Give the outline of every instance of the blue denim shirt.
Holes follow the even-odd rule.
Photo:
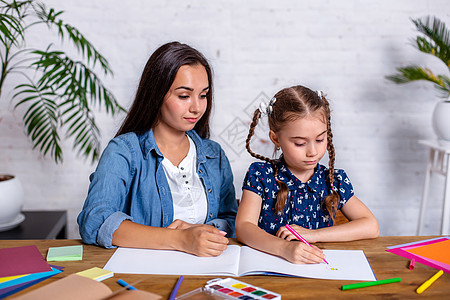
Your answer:
[[[145,225],[159,227],[166,227],[173,222],[173,201],[163,167],[161,163],[164,157],[158,148],[152,130],[143,134],[129,133],[117,137],[110,141],[103,153],[98,164],[96,171],[90,175],[90,184],[88,194],[82,210],[77,219],[79,226],[80,235],[85,243],[98,245],[113,249],[112,236],[115,231],[124,220],[128,220]],[[204,185],[207,196],[208,208],[206,223],[226,232],[228,237],[235,237],[234,225],[237,208],[231,168],[228,160],[223,150],[218,143],[207,139],[201,139],[195,131],[186,132],[195,143],[197,151],[197,172]]]

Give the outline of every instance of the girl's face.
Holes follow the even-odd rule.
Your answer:
[[[317,111],[307,116],[293,121],[278,132],[270,131],[269,135],[273,143],[282,150],[288,169],[297,177],[304,182],[308,180],[314,172],[314,169],[327,150],[327,126],[324,120],[324,115],[323,111]]]
[[[165,96],[161,109],[161,115],[159,123],[156,126],[165,128],[165,130],[184,132],[193,129],[198,120],[202,117],[207,107],[207,95],[209,91],[209,83],[207,73],[205,69],[201,64],[196,65],[184,65],[180,67],[170,88]]]

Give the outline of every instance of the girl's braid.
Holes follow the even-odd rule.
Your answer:
[[[327,149],[329,156],[329,172],[328,179],[331,191],[331,192],[324,200],[325,206],[333,221],[338,207],[339,195],[333,186],[334,182],[334,173],[335,155],[335,151],[334,146],[332,141],[333,135],[331,129],[331,116],[329,104],[325,97],[321,96],[323,102],[324,100],[327,123]]]
[[[254,113],[252,121],[246,141],[246,148],[250,155],[258,159],[263,160],[270,163],[274,170],[274,176],[277,183],[279,187],[279,190],[277,194],[277,199],[275,207],[277,213],[283,210],[287,199],[288,188],[285,183],[278,180],[278,175],[279,171],[277,165],[277,161],[261,155],[253,152],[250,147],[250,143],[251,139],[254,134],[255,128],[257,125],[261,116],[261,113],[259,109],[256,109]]]

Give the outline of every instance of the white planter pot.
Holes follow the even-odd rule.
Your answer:
[[[439,101],[435,107],[433,114],[432,119],[433,128],[437,136],[440,140],[450,141],[450,100],[445,100],[447,101]]]
[[[18,178],[12,175],[0,174],[0,231],[5,228],[11,228],[12,225],[18,225],[19,220],[23,221],[23,215],[20,214],[22,208],[24,195],[22,186]]]

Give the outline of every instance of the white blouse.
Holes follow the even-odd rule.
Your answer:
[[[171,161],[166,158],[163,158],[162,165],[166,175],[171,192],[173,203],[174,216],[173,219],[179,219],[192,224],[202,224],[205,222],[207,214],[207,203],[206,192],[197,172],[197,165],[196,148],[195,144],[189,136],[187,136],[190,144],[188,154],[180,163],[178,167],[173,165]]]

